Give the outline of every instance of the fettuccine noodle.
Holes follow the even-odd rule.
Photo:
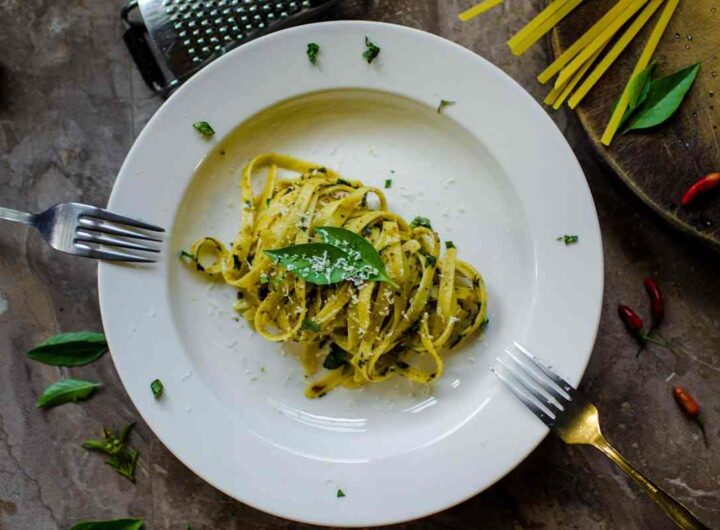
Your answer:
[[[469,264],[457,259],[457,249],[450,245],[441,257],[441,246],[437,233],[427,226],[411,226],[401,217],[388,210],[385,197],[379,189],[343,179],[336,172],[305,161],[278,154],[261,154],[243,168],[241,183],[241,227],[231,247],[212,237],[202,238],[192,245],[189,263],[200,273],[234,286],[238,291],[235,309],[267,340],[278,342],[298,342],[303,346],[302,363],[307,375],[317,377],[306,389],[307,397],[321,397],[337,386],[354,388],[398,375],[417,382],[428,383],[443,375],[443,352],[458,347],[486,323],[487,295],[481,275]],[[380,253],[388,275],[400,288],[378,281],[354,282],[346,281],[330,285],[316,285],[293,275],[262,251],[317,241],[313,226],[341,227],[361,235]],[[340,366],[329,370],[321,368],[331,349],[345,357]],[[254,194],[252,180],[259,173],[265,173],[265,183],[260,195]],[[280,178],[279,170],[296,173],[298,178]],[[373,194],[379,206],[371,208],[367,198]]]

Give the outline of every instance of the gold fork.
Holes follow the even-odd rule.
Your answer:
[[[597,408],[573,387],[555,373],[521,345],[513,343],[519,354],[507,349],[505,359],[498,358],[497,368],[491,368],[506,386],[555,434],[568,444],[582,444],[591,445],[606,455],[623,471],[642,487],[652,500],[658,504],[677,526],[685,530],[710,530],[690,510],[644,476],[609,444],[601,432]]]

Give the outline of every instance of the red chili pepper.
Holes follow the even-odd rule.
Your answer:
[[[634,337],[642,344],[644,344],[646,337],[644,333],[644,324],[642,319],[631,309],[627,306],[620,304],[618,307],[618,314],[630,334]]]
[[[649,277],[644,280],[644,285],[650,299],[651,304],[652,328],[653,329],[659,326],[664,317],[665,309],[662,293],[658,284],[653,278]]]
[[[696,400],[687,392],[681,387],[677,386],[673,388],[673,395],[677,403],[686,415],[695,420],[701,430],[704,440],[706,446],[708,446],[708,442],[704,426],[700,418],[700,407]]]
[[[713,172],[701,178],[697,181],[686,191],[681,200],[681,206],[689,206],[697,197],[711,190],[720,186],[720,172]]]

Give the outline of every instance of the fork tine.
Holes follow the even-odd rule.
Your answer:
[[[153,263],[158,260],[123,252],[103,249],[98,249],[82,243],[75,243],[75,248],[81,252],[77,254],[87,257],[104,260],[133,262],[140,263]]]
[[[163,240],[136,231],[118,227],[102,220],[99,221],[88,217],[80,217],[78,223],[85,229],[117,235],[132,238],[156,242],[160,242]]]
[[[77,230],[75,241],[91,242],[124,248],[159,253],[159,249],[137,243],[130,242],[125,240],[106,235],[100,232],[93,233],[93,232],[82,230]]]
[[[100,219],[119,223],[134,227],[157,232],[166,232],[163,228],[143,222],[139,220],[117,214],[101,208],[93,207],[84,215],[91,215]]]
[[[497,358],[497,362],[513,377],[524,391],[535,399],[536,402],[545,410],[555,416],[563,412],[564,407],[551,398],[538,387],[538,384],[526,375],[515,369],[506,363],[503,359]]]
[[[578,393],[575,388],[553,371],[525,348],[517,342],[513,342],[514,346],[521,352],[541,371],[571,397]]]
[[[519,368],[521,372],[529,377],[532,381],[538,385],[543,392],[547,394],[548,397],[554,399],[559,405],[563,406],[566,403],[570,396],[561,394],[550,381],[546,379],[535,370],[532,369],[528,366],[524,356],[522,356],[523,362],[519,359],[507,348],[504,353],[513,360],[515,365]]]
[[[491,369],[509,390],[511,390],[516,397],[521,400],[524,405],[529,409],[547,426],[551,428],[553,427],[555,422],[553,418],[544,411],[530,398],[522,391],[515,386],[504,373],[491,367]],[[513,379],[518,380],[513,377]]]

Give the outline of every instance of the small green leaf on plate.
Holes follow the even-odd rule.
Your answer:
[[[410,226],[414,228],[419,227],[424,227],[430,229],[432,229],[431,222],[428,218],[419,216],[418,216],[413,219],[413,220],[410,225]]]
[[[198,131],[205,137],[212,137],[215,133],[215,132],[211,125],[206,121],[201,121],[193,123],[193,127]]]
[[[659,125],[671,117],[678,109],[696,79],[701,64],[698,63],[675,73],[651,82],[645,99],[629,119],[624,132],[649,128]]]
[[[76,402],[88,398],[98,388],[103,385],[93,382],[68,378],[62,379],[48,386],[37,401],[36,406],[38,408],[50,407],[70,402]]]
[[[442,113],[442,112],[445,107],[454,105],[457,103],[454,101],[442,99],[439,104],[437,108],[437,112],[438,114]]]
[[[579,240],[579,236],[575,235],[564,235],[557,238],[555,239],[558,241],[562,241],[567,246],[577,243]]]
[[[381,52],[381,49],[369,40],[369,39],[366,35],[365,40],[366,50],[364,51],[363,56],[368,63],[369,64],[373,62]]]
[[[70,530],[140,530],[143,526],[143,519],[131,519],[127,518],[125,519],[119,519],[104,521],[93,521],[76,523]]]
[[[28,357],[36,361],[55,366],[79,366],[87,364],[96,360],[104,354],[108,349],[105,337],[102,333],[88,332],[71,332],[69,333],[62,333],[49,338],[27,353]]]
[[[309,60],[311,64],[315,65],[317,64],[318,56],[320,50],[320,46],[316,43],[312,42],[308,43],[306,52]]]
[[[336,494],[337,498],[341,498],[346,496],[342,489],[338,489]]]
[[[164,390],[164,385],[160,379],[156,379],[151,382],[150,387],[153,394],[156,399],[158,399],[163,396]]]
[[[446,241],[445,244],[447,249],[456,248],[456,247],[453,241]]]
[[[392,179],[386,179],[385,182],[384,188],[386,189],[390,189],[392,186]]]

